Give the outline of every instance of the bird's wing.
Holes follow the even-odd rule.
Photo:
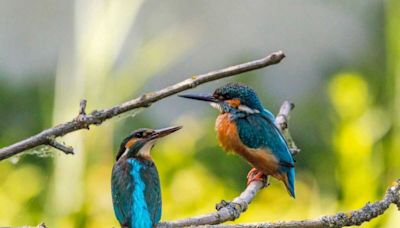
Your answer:
[[[161,218],[161,210],[162,206],[161,195],[160,183],[158,173],[156,167],[152,161],[151,164],[150,164],[143,168],[146,169],[141,173],[142,179],[145,183],[145,196],[147,203],[148,210],[151,218],[153,222],[153,224],[155,224],[159,222]]]
[[[280,132],[276,127],[271,119],[263,117],[261,114],[253,114],[243,118],[237,119],[237,124],[239,136],[242,142],[247,146],[254,149],[266,147],[269,148],[279,161],[281,166],[288,167],[294,167],[294,161],[291,154],[286,141]]]
[[[130,174],[129,164],[125,160],[121,160],[115,164],[112,171],[112,178],[111,182],[112,192],[113,205],[115,214],[117,218],[121,225],[128,225],[130,221],[129,220],[131,217],[131,210],[130,210],[132,203],[132,191],[134,187],[134,183]]]

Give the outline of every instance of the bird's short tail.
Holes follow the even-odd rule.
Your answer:
[[[283,179],[283,181],[289,194],[294,198],[295,198],[295,189],[294,185],[295,179],[295,170],[294,168],[290,168],[285,174],[286,174],[286,178]]]

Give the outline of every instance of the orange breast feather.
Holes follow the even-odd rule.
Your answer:
[[[241,156],[249,162],[253,166],[259,170],[263,171],[266,175],[277,175],[279,164],[276,158],[269,150],[265,148],[255,149],[246,147],[241,141],[238,134],[237,128],[234,122],[230,120],[230,114],[226,113],[218,116],[216,121],[216,125],[217,137],[220,145],[227,151],[231,151],[235,152]]]

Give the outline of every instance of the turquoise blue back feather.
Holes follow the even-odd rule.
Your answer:
[[[159,179],[156,167],[152,161],[145,160],[141,160],[134,158],[127,158],[121,157],[113,167],[112,176],[112,195],[115,214],[122,227],[128,227],[130,228],[141,227],[145,228],[152,227],[160,221],[161,215],[161,196]]]

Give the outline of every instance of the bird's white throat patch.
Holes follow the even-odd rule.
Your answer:
[[[244,112],[248,114],[251,114],[260,113],[260,111],[256,109],[253,109],[245,105],[240,105],[236,108],[240,111]],[[223,109],[221,105],[217,103],[211,102],[210,101],[210,105],[214,108],[220,111],[221,112],[223,112]]]
[[[146,158],[150,158],[150,152],[154,145],[156,140],[154,140],[156,139],[152,140],[146,143],[138,152],[138,156],[144,157]]]
[[[212,106],[210,107],[212,107],[220,111],[221,113],[223,111],[221,105],[217,103],[213,102],[208,103]]]
[[[148,142],[138,151],[137,155],[142,157],[149,158],[150,158],[150,152],[152,148],[155,144],[155,140],[156,142],[155,138],[154,140],[152,140]],[[129,148],[126,148],[124,152],[121,156],[122,157],[126,156],[128,154]]]

